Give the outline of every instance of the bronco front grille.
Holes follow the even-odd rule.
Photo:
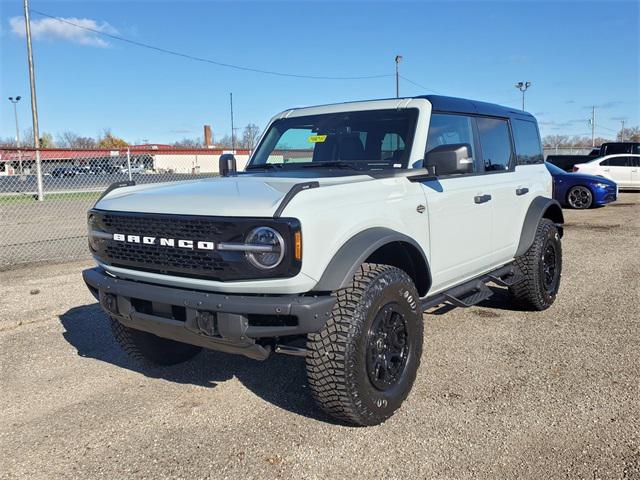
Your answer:
[[[176,242],[180,239],[216,245],[221,242],[243,242],[247,234],[256,227],[266,225],[276,229],[285,240],[287,246],[291,245],[294,232],[299,229],[299,222],[294,219],[270,219],[194,216],[114,212],[91,210],[89,214],[89,229],[100,234],[90,237],[90,247],[94,255],[103,263],[114,266],[171,275],[226,281],[293,276],[299,272],[300,262],[295,261],[289,247],[285,252],[285,257],[279,266],[271,270],[260,270],[246,260],[244,252],[238,251],[202,250],[163,245],[114,241],[113,234],[172,239]]]

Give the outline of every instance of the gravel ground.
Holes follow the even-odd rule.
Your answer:
[[[500,293],[481,306],[425,315],[425,350],[416,384],[405,406],[383,426],[356,429],[335,423],[315,409],[306,387],[303,361],[294,357],[275,356],[263,363],[207,351],[182,366],[143,372],[130,362],[113,341],[104,316],[81,282],[80,270],[89,264],[80,262],[0,272],[2,299],[0,306],[0,478],[190,478],[470,478],[617,478],[640,479],[640,314],[640,194],[628,193],[610,207],[589,211],[566,211],[567,225],[564,243],[564,274],[557,303],[543,313],[512,311]]]

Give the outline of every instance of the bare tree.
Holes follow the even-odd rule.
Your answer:
[[[220,138],[216,145],[221,148],[227,149],[231,149],[232,147],[232,139],[230,135],[227,134]]]
[[[637,127],[633,127],[625,128],[623,132],[622,129],[617,135],[616,140],[621,141],[640,142],[640,127],[636,126]]]
[[[66,131],[57,136],[57,145],[72,148],[90,148],[95,147],[97,143],[95,139],[91,137],[87,137],[81,136],[74,132]]]
[[[240,143],[241,147],[246,149],[253,150],[257,142],[258,138],[260,134],[260,129],[256,124],[250,123],[244,129],[242,139]]]
[[[172,146],[179,148],[202,148],[203,144],[202,139],[198,137],[194,138],[183,138],[182,140],[174,142]]]
[[[81,136],[74,132],[66,131],[61,134],[57,135],[57,139],[56,143],[59,147],[74,148],[92,148],[96,147],[97,143],[95,139],[91,137],[85,137]]]

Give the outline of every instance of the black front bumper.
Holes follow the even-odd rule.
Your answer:
[[[240,354],[259,360],[266,359],[270,352],[269,346],[257,344],[256,339],[305,334],[321,330],[335,303],[335,298],[329,295],[319,296],[286,295],[268,296],[226,294],[189,290],[115,278],[107,274],[100,267],[82,271],[84,281],[107,313],[128,327],[149,332],[158,336],[215,350]]]

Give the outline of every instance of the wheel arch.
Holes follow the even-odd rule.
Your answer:
[[[426,255],[420,245],[412,238],[399,232],[383,227],[375,227],[360,232],[347,241],[336,253],[327,266],[314,290],[319,291],[334,291],[348,286],[356,271],[363,263],[380,263],[394,266],[403,270],[413,279],[420,296],[425,296],[431,285],[431,275]]]
[[[564,224],[564,217],[560,203],[556,200],[545,197],[539,196],[532,201],[526,214],[521,233],[519,244],[515,256],[517,257],[522,255],[530,248],[534,241],[537,227],[541,219],[545,218],[549,219],[555,223],[559,230],[561,238],[563,234],[562,224]]]

